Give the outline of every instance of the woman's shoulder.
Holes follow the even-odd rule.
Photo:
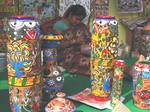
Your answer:
[[[68,28],[68,27],[64,20],[62,19],[61,19],[57,21],[53,24],[53,29],[56,30],[67,30]]]
[[[59,25],[64,24],[64,22],[61,18],[60,20],[56,21],[55,21],[54,25],[58,25],[61,24]]]

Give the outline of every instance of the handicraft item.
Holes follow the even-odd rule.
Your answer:
[[[41,58],[40,41],[39,37],[40,35],[40,31],[38,23],[34,18],[35,17],[27,16],[13,16],[8,20],[8,24],[6,28],[7,32],[8,39],[7,46],[7,59],[8,79],[10,101],[11,111],[14,112],[30,112],[28,111],[36,112],[40,112],[41,106],[41,97],[42,93],[41,84]]]
[[[125,64],[126,63],[122,60],[116,60],[114,64],[114,73],[112,85],[112,90],[111,95],[112,93],[111,98],[111,103],[113,107],[117,104],[117,100],[120,100],[121,95],[121,91],[123,83],[123,75]]]
[[[43,101],[48,103],[50,99],[51,99],[56,96],[56,93],[61,91],[63,87],[64,79],[63,73],[61,69],[62,68],[58,66],[57,63],[58,58],[57,57],[57,47],[60,43],[63,38],[62,35],[46,35],[42,37],[43,43],[43,60],[45,68],[44,68],[43,85]]]
[[[61,92],[59,92],[58,94],[57,92],[57,97],[50,101],[45,108],[45,112],[76,112],[76,108],[74,104],[69,100],[65,98],[64,99],[65,94]]]
[[[95,20],[93,22],[93,28],[91,40],[91,62],[90,60],[91,68],[91,86],[92,84],[91,92],[95,97],[97,99],[104,100],[102,101],[109,100],[111,92],[111,85],[113,74],[113,67],[114,61],[117,56],[118,52],[118,43],[119,45],[118,36],[118,26],[117,22],[115,18],[110,16],[102,16],[95,18]]]
[[[139,108],[144,109],[150,109],[150,62],[138,62],[140,63],[136,63],[134,66],[133,75],[133,95],[134,105]]]

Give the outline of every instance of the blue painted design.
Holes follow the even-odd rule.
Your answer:
[[[14,60],[8,60],[8,64],[12,64],[11,65],[15,71],[16,73],[16,77],[18,77],[18,78],[22,76],[24,73],[23,71],[20,71],[20,67],[24,66],[25,68],[25,66],[22,64],[31,62],[31,60],[20,61],[21,56],[20,58],[19,56],[17,61],[16,59]],[[14,53],[15,57],[17,57],[16,54],[16,52]]]
[[[149,79],[150,79],[150,72],[143,71],[142,73],[144,77],[144,78]]]
[[[56,86],[58,87],[53,87],[47,89],[49,90],[54,90],[61,89],[65,86]]]
[[[56,55],[56,51],[52,49],[48,49],[44,51],[44,56],[47,57]]]
[[[19,70],[19,69],[22,65],[23,67],[23,62],[14,62],[13,65],[13,67],[16,73],[16,77],[18,77],[18,78],[22,76],[22,75],[25,73]]]
[[[110,83],[109,76],[106,76],[104,80],[104,88],[103,86],[104,92],[108,91],[110,87]]]
[[[145,101],[148,106],[150,106],[150,99],[146,99]]]
[[[58,46],[61,42],[57,40],[58,41],[52,40],[48,41],[47,41],[43,44],[46,44],[46,47],[55,48],[57,48],[57,44]]]
[[[16,73],[16,77],[19,78],[23,75],[24,75],[24,72],[22,71],[20,71],[20,67],[24,66],[25,68],[25,66],[22,64],[31,62],[31,60],[26,60],[22,62],[17,61],[19,62],[16,61],[12,62],[8,61],[8,63],[10,63],[15,71]]]
[[[14,108],[14,112],[20,112],[20,106],[16,103],[15,102],[13,106]]]
[[[25,61],[24,52],[26,49],[25,49],[20,53],[22,54],[18,56],[17,53],[19,52],[18,48],[16,48],[14,54],[9,50],[8,49],[8,54],[11,56],[14,56],[15,58],[16,59],[12,59],[10,56],[10,60],[9,57],[7,63],[10,64],[15,71],[16,73],[16,77],[19,78],[23,75],[25,74],[23,73],[25,72],[21,71],[20,70],[21,67],[25,67],[25,68],[29,66],[25,66],[24,63],[28,63],[33,61],[31,60],[26,60]]]
[[[36,38],[38,38],[39,40],[40,34],[40,30],[38,25],[36,25],[35,30],[36,34]]]

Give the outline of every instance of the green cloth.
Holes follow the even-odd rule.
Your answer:
[[[53,26],[53,29],[59,32],[59,31],[63,31],[68,29],[68,27],[63,20],[59,20],[61,21],[57,21]]]
[[[7,80],[4,80],[0,81],[0,90],[8,89],[8,81]]]

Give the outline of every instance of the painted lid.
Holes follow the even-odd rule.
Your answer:
[[[43,40],[62,40],[63,38],[63,36],[61,35],[42,35],[41,38]]]
[[[115,19],[115,17],[113,16],[98,16],[95,18],[100,19]]]
[[[26,16],[22,15],[18,15],[16,16],[11,16],[10,19],[13,20],[33,20],[36,19],[32,16]]]

